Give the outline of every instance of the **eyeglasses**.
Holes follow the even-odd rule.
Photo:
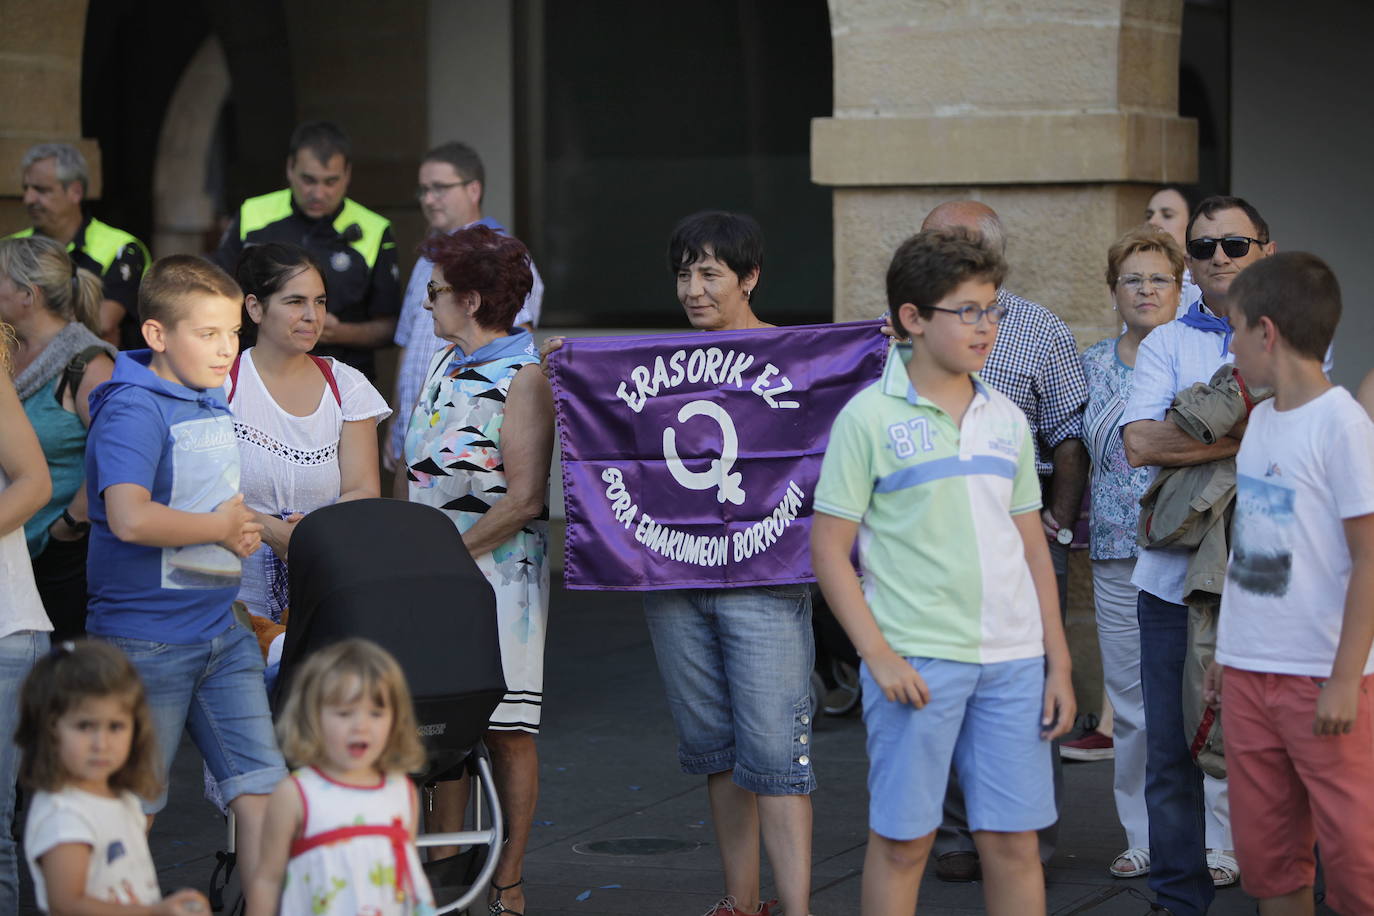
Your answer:
[[[995,304],[982,308],[969,304],[956,309],[945,308],[937,306],[929,306],[933,310],[958,315],[962,323],[968,325],[977,325],[985,315],[990,324],[997,325],[1005,314],[1007,310],[1003,305]]]
[[[438,295],[444,292],[454,292],[454,287],[450,285],[438,286],[432,280],[427,283],[426,289],[428,300],[431,304],[435,303]]]
[[[1255,238],[1240,236],[1228,236],[1223,238],[1202,237],[1187,242],[1186,249],[1192,259],[1198,261],[1210,260],[1214,255],[1218,243],[1227,257],[1234,259],[1243,257],[1248,253],[1251,244],[1262,245],[1267,243]]]
[[[472,183],[478,179],[469,179],[464,181],[449,183],[436,183],[428,185],[420,185],[416,188],[415,195],[417,199],[422,201],[430,195],[441,196],[455,188],[465,186]]]
[[[1156,274],[1148,276],[1143,276],[1136,273],[1118,276],[1117,283],[1132,291],[1139,291],[1147,284],[1154,289],[1168,288],[1177,284],[1176,279],[1172,276]]]

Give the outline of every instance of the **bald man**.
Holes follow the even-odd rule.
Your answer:
[[[1062,614],[1066,600],[1068,547],[1079,511],[1088,471],[1087,453],[1083,443],[1082,418],[1087,395],[1086,382],[1074,337],[1067,325],[1047,308],[1001,289],[997,301],[1006,311],[980,378],[1014,402],[1026,415],[1034,442],[1043,503],[1042,522],[1049,544],[1058,581]],[[980,869],[957,779],[952,773],[945,803],[945,816],[934,843],[937,876],[946,881],[975,881]],[[939,204],[924,220],[921,229],[962,227],[980,236],[987,245],[1005,255],[1006,232],[996,211],[979,201],[963,200]],[[1041,861],[1048,862],[1057,844],[1057,824],[1040,832]],[[1061,797],[1062,779],[1058,752],[1054,753],[1056,805]]]

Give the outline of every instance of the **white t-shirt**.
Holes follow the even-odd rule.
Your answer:
[[[127,791],[112,799],[68,786],[56,793],[36,792],[30,804],[24,835],[25,854],[33,880],[37,905],[45,912],[49,911],[45,882],[38,860],[44,854],[61,844],[70,843],[84,844],[91,848],[85,891],[86,896],[106,902],[152,905],[162,899],[162,895],[145,836],[146,820],[137,797]]]
[[[0,537],[0,638],[19,632],[29,630],[47,632],[53,630],[36,588],[23,528],[21,523],[7,534]],[[0,493],[8,487],[10,482],[4,471],[0,468]],[[0,736],[5,741],[10,736]]]
[[[1335,387],[1300,407],[1280,413],[1269,400],[1254,408],[1237,459],[1237,498],[1231,536],[1231,558],[1222,601],[1217,659],[1225,665],[1258,672],[1319,677],[1330,676],[1340,635],[1351,561],[1341,521],[1374,512],[1374,423],[1346,389]],[[1374,659],[1364,665],[1364,674],[1374,673]]]
[[[383,398],[361,372],[337,360],[329,360],[340,395],[338,402],[326,384],[315,412],[305,417],[289,414],[274,399],[256,371],[252,348],[242,353],[236,387],[226,383],[239,449],[242,491],[247,506],[264,514],[280,517],[291,513],[306,513],[338,501],[341,479],[338,450],[344,422],[366,419],[383,420],[391,411]],[[244,560],[239,597],[254,614],[267,615],[265,550],[260,550]]]

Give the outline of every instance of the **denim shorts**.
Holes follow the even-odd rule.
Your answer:
[[[126,653],[144,680],[161,751],[164,775],[169,773],[183,730],[188,730],[227,803],[244,794],[269,794],[287,774],[275,737],[263,679],[263,658],[254,634],[237,623],[209,642],[182,645],[116,636],[101,637]],[[145,803],[144,810],[151,815],[166,806],[166,789],[158,799]]]
[[[811,757],[809,678],[814,662],[810,586],[804,583],[751,588],[666,590],[644,593],[646,619],[679,738],[679,760],[684,772],[698,776],[733,771],[733,783],[758,795],[802,795],[812,793],[816,784]]]
[[[1051,742],[1040,737],[1045,677],[1043,657],[981,665],[929,658],[907,658],[927,683],[931,700],[921,709],[887,699],[864,664],[860,669],[869,761],[870,829],[892,840],[912,840],[929,834],[941,824],[951,759],[955,765],[966,802],[969,828],[974,831],[1019,832],[1046,828],[1057,819],[1052,778]]]

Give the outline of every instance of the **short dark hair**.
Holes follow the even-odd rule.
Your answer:
[[[144,274],[138,290],[138,308],[141,321],[156,320],[167,326],[173,326],[182,316],[186,298],[194,294],[219,296],[242,302],[243,295],[234,280],[218,266],[201,257],[192,255],[172,255],[157,259]]]
[[[1252,224],[1261,243],[1267,243],[1271,240],[1267,223],[1256,208],[1243,198],[1230,196],[1214,195],[1203,200],[1190,214],[1185,234],[1185,240],[1191,240],[1193,226],[1199,217],[1213,218],[1219,212],[1231,209],[1238,209],[1244,212]]]
[[[313,269],[323,279],[325,275],[323,269],[313,255],[305,249],[294,244],[272,242],[247,246],[242,252],[235,269],[235,278],[245,297],[251,294],[265,305],[269,297],[279,291],[284,284],[304,270]]]
[[[934,315],[932,307],[948,295],[960,284],[971,279],[984,280],[999,288],[1005,278],[1007,267],[1001,255],[983,242],[980,236],[962,227],[924,230],[904,241],[894,254],[886,276],[887,293],[894,329],[902,329],[898,313],[904,303],[915,304],[921,317],[928,319]]]
[[[485,225],[475,225],[449,234],[438,234],[427,239],[420,247],[419,252],[442,270],[446,283],[454,288],[454,293],[477,292],[481,302],[473,317],[479,326],[491,330],[509,329],[533,286],[530,255],[520,240],[498,233]]]
[[[129,757],[108,779],[112,789],[130,791],[148,800],[154,799],[162,789],[161,759],[145,688],[136,669],[122,651],[108,643],[90,638],[59,644],[52,652],[38,659],[24,681],[19,698],[20,718],[14,739],[21,751],[19,782],[30,790],[54,792],[61,789],[69,777],[62,766],[54,732],[58,720],[72,709],[88,699],[117,696],[126,700],[134,725]]]
[[[293,161],[301,150],[308,150],[324,165],[335,155],[342,155],[346,165],[351,163],[352,155],[351,141],[346,133],[333,122],[321,120],[303,122],[294,129],[289,144],[288,155]]]
[[[746,214],[721,211],[702,211],[683,218],[674,228],[668,247],[668,262],[670,270],[675,273],[684,266],[689,266],[708,256],[713,256],[731,269],[741,280],[757,269],[761,269],[764,243],[761,227],[754,218]]]
[[[1200,203],[1207,197],[1197,185],[1172,183],[1158,186],[1151,193],[1151,198],[1162,191],[1173,191],[1182,197],[1188,210],[1189,218],[1196,211]]]
[[[483,195],[485,191],[485,172],[483,163],[478,153],[470,145],[457,141],[451,141],[431,149],[421,162],[444,162],[450,164],[464,181],[477,181],[482,185]]]
[[[1316,255],[1304,252],[1281,252],[1257,261],[1241,271],[1232,282],[1228,292],[1232,310],[1244,314],[1247,325],[1256,325],[1263,316],[1271,319],[1284,341],[1298,353],[1318,361],[1324,360],[1341,316],[1342,302],[1338,280],[1328,265]]]

